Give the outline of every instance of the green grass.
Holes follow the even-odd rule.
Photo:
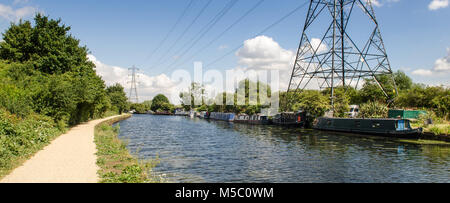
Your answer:
[[[151,170],[159,163],[158,160],[141,160],[130,154],[126,143],[117,137],[120,129],[118,125],[112,128],[111,124],[127,118],[131,115],[126,115],[103,123],[97,126],[95,130],[95,141],[98,150],[97,155],[98,157],[97,164],[100,168],[99,173],[101,179],[100,183],[158,183],[165,182],[161,176],[155,175]]]
[[[399,139],[398,142],[411,144],[426,145],[435,145],[450,146],[450,144],[449,142],[433,140],[415,140],[403,139]]]
[[[450,133],[450,124],[438,124],[434,125],[431,125],[425,128],[426,130],[426,132],[430,132],[436,135],[449,135]]]
[[[37,152],[42,149],[58,136],[62,134],[64,130],[60,130],[51,118],[34,114],[29,115],[23,118],[9,113],[9,112],[3,109],[0,109],[0,179],[9,174],[12,170],[21,165],[30,158]]]

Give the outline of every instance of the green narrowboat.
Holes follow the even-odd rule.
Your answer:
[[[373,135],[380,136],[400,138],[419,138],[422,133],[422,128],[416,129],[411,128],[409,120],[405,119],[356,119],[334,118],[326,118],[318,118],[313,128],[318,130],[331,131],[352,133]]]

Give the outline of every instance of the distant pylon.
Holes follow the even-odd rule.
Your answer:
[[[129,71],[131,71],[131,81],[129,82],[131,85],[129,96],[129,101],[133,103],[139,103],[139,99],[138,95],[137,86],[138,82],[137,81],[138,76],[137,75],[137,71],[139,71],[139,69],[134,66],[131,68],[129,68]]]
[[[392,75],[392,71],[381,35],[378,22],[375,15],[371,0],[311,0],[308,12],[301,37],[300,43],[292,73],[288,91],[288,100],[286,104],[291,103],[290,93],[295,92],[299,92],[307,88],[318,88],[322,89],[331,88],[331,106],[334,107],[334,88],[339,86],[359,88],[366,78],[375,80],[380,88],[387,97],[389,91],[378,81],[376,76],[387,74]],[[318,85],[310,83],[314,78]]]

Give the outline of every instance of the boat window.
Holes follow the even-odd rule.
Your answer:
[[[327,120],[327,125],[330,126],[332,125],[332,121],[331,120]]]
[[[382,125],[378,122],[373,122],[372,124],[372,128],[380,128],[381,126]]]
[[[361,127],[361,121],[356,121],[355,124],[356,127]]]

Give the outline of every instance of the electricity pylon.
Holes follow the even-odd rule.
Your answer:
[[[317,88],[321,89],[331,88],[331,102],[332,110],[334,110],[334,91],[336,87],[341,86],[345,88],[351,87],[358,88],[364,82],[364,79],[373,79],[378,85],[386,96],[388,96],[387,91],[383,85],[378,81],[376,76],[388,74],[393,76],[392,72],[377,20],[372,5],[371,0],[311,0],[304,26],[289,86],[287,100],[287,104],[292,102],[290,95],[308,88]],[[317,81],[317,86],[310,83],[313,79]],[[398,88],[394,87],[396,92]]]
[[[139,100],[137,88],[137,83],[138,85],[137,78],[138,78],[137,71],[139,71],[139,69],[134,66],[131,68],[129,68],[129,71],[131,71],[131,81],[129,82],[131,85],[129,96],[129,101],[133,103],[139,103]]]

